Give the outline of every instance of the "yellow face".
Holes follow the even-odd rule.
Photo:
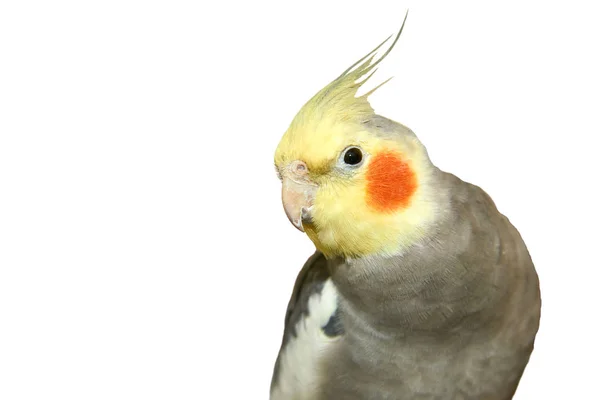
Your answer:
[[[291,127],[281,140],[275,155],[275,163],[283,182],[283,195],[284,207],[291,221],[300,229],[305,231],[317,248],[327,256],[357,257],[373,254],[395,255],[424,235],[424,228],[432,218],[434,211],[430,202],[425,200],[429,197],[428,180],[431,165],[423,146],[410,131],[397,123],[397,132],[383,134],[367,124],[351,122],[309,125],[299,129]]]
[[[430,191],[429,179],[433,170],[424,148],[411,131],[401,125],[375,115],[367,99],[380,85],[361,96],[357,96],[357,91],[371,76],[376,66],[387,56],[398,40],[405,22],[388,49],[376,62],[374,55],[387,39],[322,89],[301,108],[278,146],[275,157],[275,163],[282,181],[282,199],[285,211],[291,222],[299,229],[306,232],[318,249],[328,257],[354,258],[372,254],[395,255],[425,235],[426,228],[434,218],[435,208]]]

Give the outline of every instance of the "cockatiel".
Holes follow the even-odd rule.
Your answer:
[[[376,61],[374,54],[387,40],[331,82],[303,106],[280,141],[275,154],[276,169],[282,182],[282,199],[285,212],[293,225],[308,235],[317,248],[299,273],[287,311],[283,341],[271,383],[271,399],[330,399],[511,400],[531,354],[540,319],[540,296],[538,278],[527,249],[519,233],[483,190],[433,166],[423,145],[409,128],[375,113],[367,99],[375,89],[357,98],[357,91],[396,44],[405,22],[386,53]]]

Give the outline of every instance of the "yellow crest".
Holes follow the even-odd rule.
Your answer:
[[[362,96],[356,97],[357,91],[376,71],[376,67],[391,51],[401,35],[408,13],[407,12],[399,31],[391,45],[383,55],[374,62],[375,54],[392,36],[386,39],[374,49],[351,66],[338,77],[312,97],[300,110],[292,122],[288,131],[294,131],[312,124],[325,121],[329,122],[364,121],[375,113],[367,99],[372,93],[392,78],[388,79]],[[358,81],[367,74],[369,74],[364,80]]]

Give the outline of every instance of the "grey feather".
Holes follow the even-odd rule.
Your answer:
[[[296,328],[299,321],[308,315],[308,302],[310,297],[317,293],[321,293],[325,282],[330,277],[325,257],[318,250],[308,259],[297,277],[291,297],[289,301],[285,318],[284,331],[281,348],[283,350],[289,341],[297,335]],[[337,336],[343,334],[343,328],[337,311],[326,325],[322,327],[324,333],[328,336]],[[271,387],[275,385],[279,375],[280,353],[275,364]]]
[[[420,399],[507,400],[512,398],[532,350],[539,324],[541,303],[538,278],[528,251],[519,233],[482,189],[434,167],[432,180],[441,214],[427,236],[400,255],[390,258],[372,256],[349,260],[337,259],[327,260],[318,253],[311,257],[299,275],[288,309],[282,348],[294,333],[294,325],[306,310],[306,302],[310,294],[321,289],[324,281],[330,276],[338,291],[339,301],[334,323],[340,325],[340,342],[318,367],[323,378],[314,399]],[[413,135],[408,128],[379,116],[364,124],[377,135]],[[317,366],[299,365],[299,369]],[[333,326],[325,329],[338,333]]]

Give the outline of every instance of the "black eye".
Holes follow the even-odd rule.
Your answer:
[[[357,148],[354,147],[347,150],[344,155],[344,162],[347,164],[351,165],[355,165],[360,163],[362,159],[362,152]]]

